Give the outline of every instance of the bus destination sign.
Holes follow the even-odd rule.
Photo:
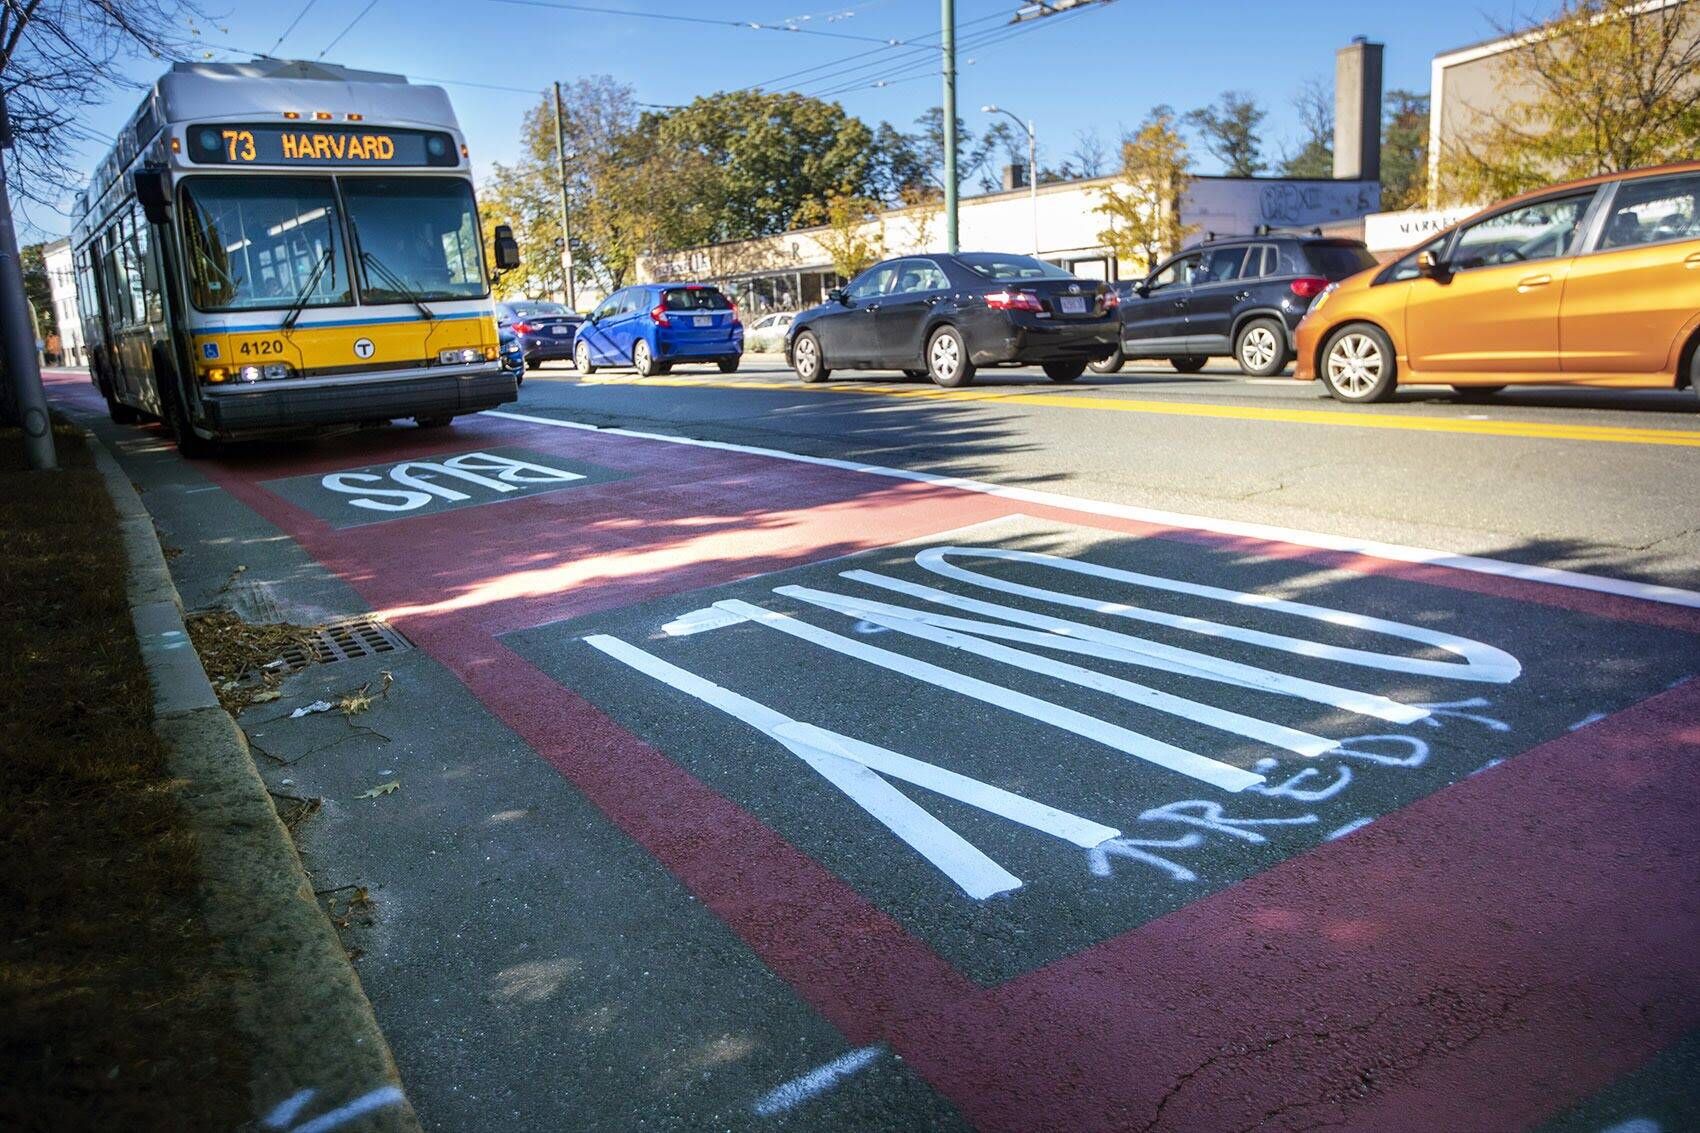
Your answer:
[[[187,136],[190,160],[200,164],[294,166],[455,166],[459,160],[452,136],[444,132],[355,126],[329,126],[302,124],[243,124],[220,123],[189,126]]]

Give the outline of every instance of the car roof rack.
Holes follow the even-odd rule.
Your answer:
[[[1261,236],[1284,234],[1293,235],[1307,235],[1321,238],[1324,234],[1320,226],[1301,227],[1295,226],[1291,227],[1260,224],[1254,230],[1254,235]]]

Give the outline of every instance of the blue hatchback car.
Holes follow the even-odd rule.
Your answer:
[[[601,303],[578,329],[574,345],[574,360],[580,373],[594,373],[598,366],[632,366],[643,376],[668,373],[678,362],[716,363],[723,374],[736,371],[742,358],[744,329],[735,306],[714,286],[693,283],[641,284],[620,290]]]

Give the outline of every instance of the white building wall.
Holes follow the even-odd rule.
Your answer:
[[[73,255],[68,241],[59,241],[44,249],[44,266],[49,282],[51,302],[53,306],[65,365],[80,367],[87,365],[88,359],[86,343],[77,304]]]

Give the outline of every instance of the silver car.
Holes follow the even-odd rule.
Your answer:
[[[796,316],[796,312],[777,312],[761,316],[745,331],[745,352],[777,353],[784,351],[784,343],[788,329]]]

